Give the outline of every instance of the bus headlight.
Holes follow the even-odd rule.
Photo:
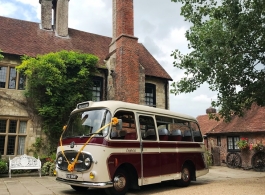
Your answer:
[[[90,167],[91,163],[91,159],[90,158],[86,158],[84,161],[84,163],[86,167]]]
[[[61,165],[63,161],[63,159],[61,155],[59,158],[58,156],[57,162],[60,166]]]

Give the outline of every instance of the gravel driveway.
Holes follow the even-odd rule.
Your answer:
[[[127,195],[175,195],[179,194],[184,195],[261,195],[265,194],[265,172],[257,172],[250,170],[233,169],[225,167],[216,166],[212,167],[207,175],[197,178],[197,181],[191,183],[190,187],[183,188],[175,187],[167,183],[152,185],[143,187],[138,191],[130,191]]]
[[[232,169],[225,167],[215,166],[210,168],[210,172],[206,175],[198,178],[196,182],[192,182],[189,187],[183,188],[176,187],[169,183],[156,184],[147,186],[143,186],[140,190],[132,190],[127,193],[127,195],[265,195],[265,172],[257,172],[250,170]],[[60,183],[55,181],[55,177],[48,177],[28,176],[24,177],[19,175],[15,175],[8,179],[8,176],[0,178],[0,195],[23,195],[21,194],[30,195],[106,195],[104,190],[90,190],[81,193],[74,190],[68,185]]]

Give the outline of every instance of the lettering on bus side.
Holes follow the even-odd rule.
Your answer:
[[[136,152],[136,149],[131,149],[127,148],[126,151],[126,152],[131,153]]]

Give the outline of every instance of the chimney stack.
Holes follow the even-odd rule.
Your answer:
[[[138,38],[134,37],[134,21],[133,4],[133,0],[113,0],[113,35],[112,42],[109,47],[111,67],[115,76],[113,79],[113,83],[115,83],[114,99],[117,100],[140,104],[140,69],[138,52]]]
[[[69,4],[69,0],[54,0],[56,1],[54,5],[54,17],[55,23],[54,21],[55,27],[55,31],[57,36],[67,37],[68,35],[68,14]]]
[[[51,30],[52,28],[52,0],[39,0],[39,2],[41,5],[41,27],[42,29]]]
[[[113,23],[115,27],[115,29],[113,29],[113,38],[114,40],[120,36],[123,35],[134,36],[134,21],[133,4],[133,0],[114,0],[113,3],[114,10],[117,10],[112,14],[114,14],[113,19]]]

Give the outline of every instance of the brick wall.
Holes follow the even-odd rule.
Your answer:
[[[220,151],[220,160],[222,165],[226,166],[226,158],[228,153],[230,153],[227,150],[227,136],[229,135],[224,135],[219,137],[221,137],[221,146],[217,146],[217,140],[216,136],[211,136],[207,138],[208,143],[208,149],[211,150],[211,148],[215,147],[219,147]],[[248,168],[252,167],[251,160],[252,156],[256,153],[254,152],[256,151],[247,149],[248,150],[240,151],[234,151],[236,152],[240,155],[242,162],[242,168]],[[250,133],[242,135],[242,133],[240,133],[240,137],[248,138],[248,143],[254,143],[252,144],[261,143],[264,145],[265,145],[265,140],[264,133],[260,132],[262,133]]]
[[[114,0],[116,1],[116,5],[115,9],[117,9],[112,11],[115,12],[116,12],[116,35],[117,37],[123,34],[133,36],[134,34],[134,21],[133,4],[133,0]]]
[[[112,99],[139,104],[142,97],[140,97],[140,93],[144,88],[140,86],[145,83],[141,83],[143,77],[141,73],[142,71],[141,67],[139,63],[138,44],[138,40],[134,35],[134,21],[133,4],[133,0],[113,0],[113,38],[112,43],[110,47],[110,52],[117,50],[112,55],[109,60],[108,64],[111,75],[108,80],[109,84],[113,86],[112,91],[109,96]]]
[[[116,41],[117,48],[116,53],[116,59],[115,74],[116,72],[115,81],[116,85],[115,94],[115,100],[119,100],[127,102],[135,103],[139,104],[140,102],[140,98],[139,93],[140,89],[139,85],[140,81],[140,69],[137,45],[138,47],[137,39],[131,37],[123,36]]]

